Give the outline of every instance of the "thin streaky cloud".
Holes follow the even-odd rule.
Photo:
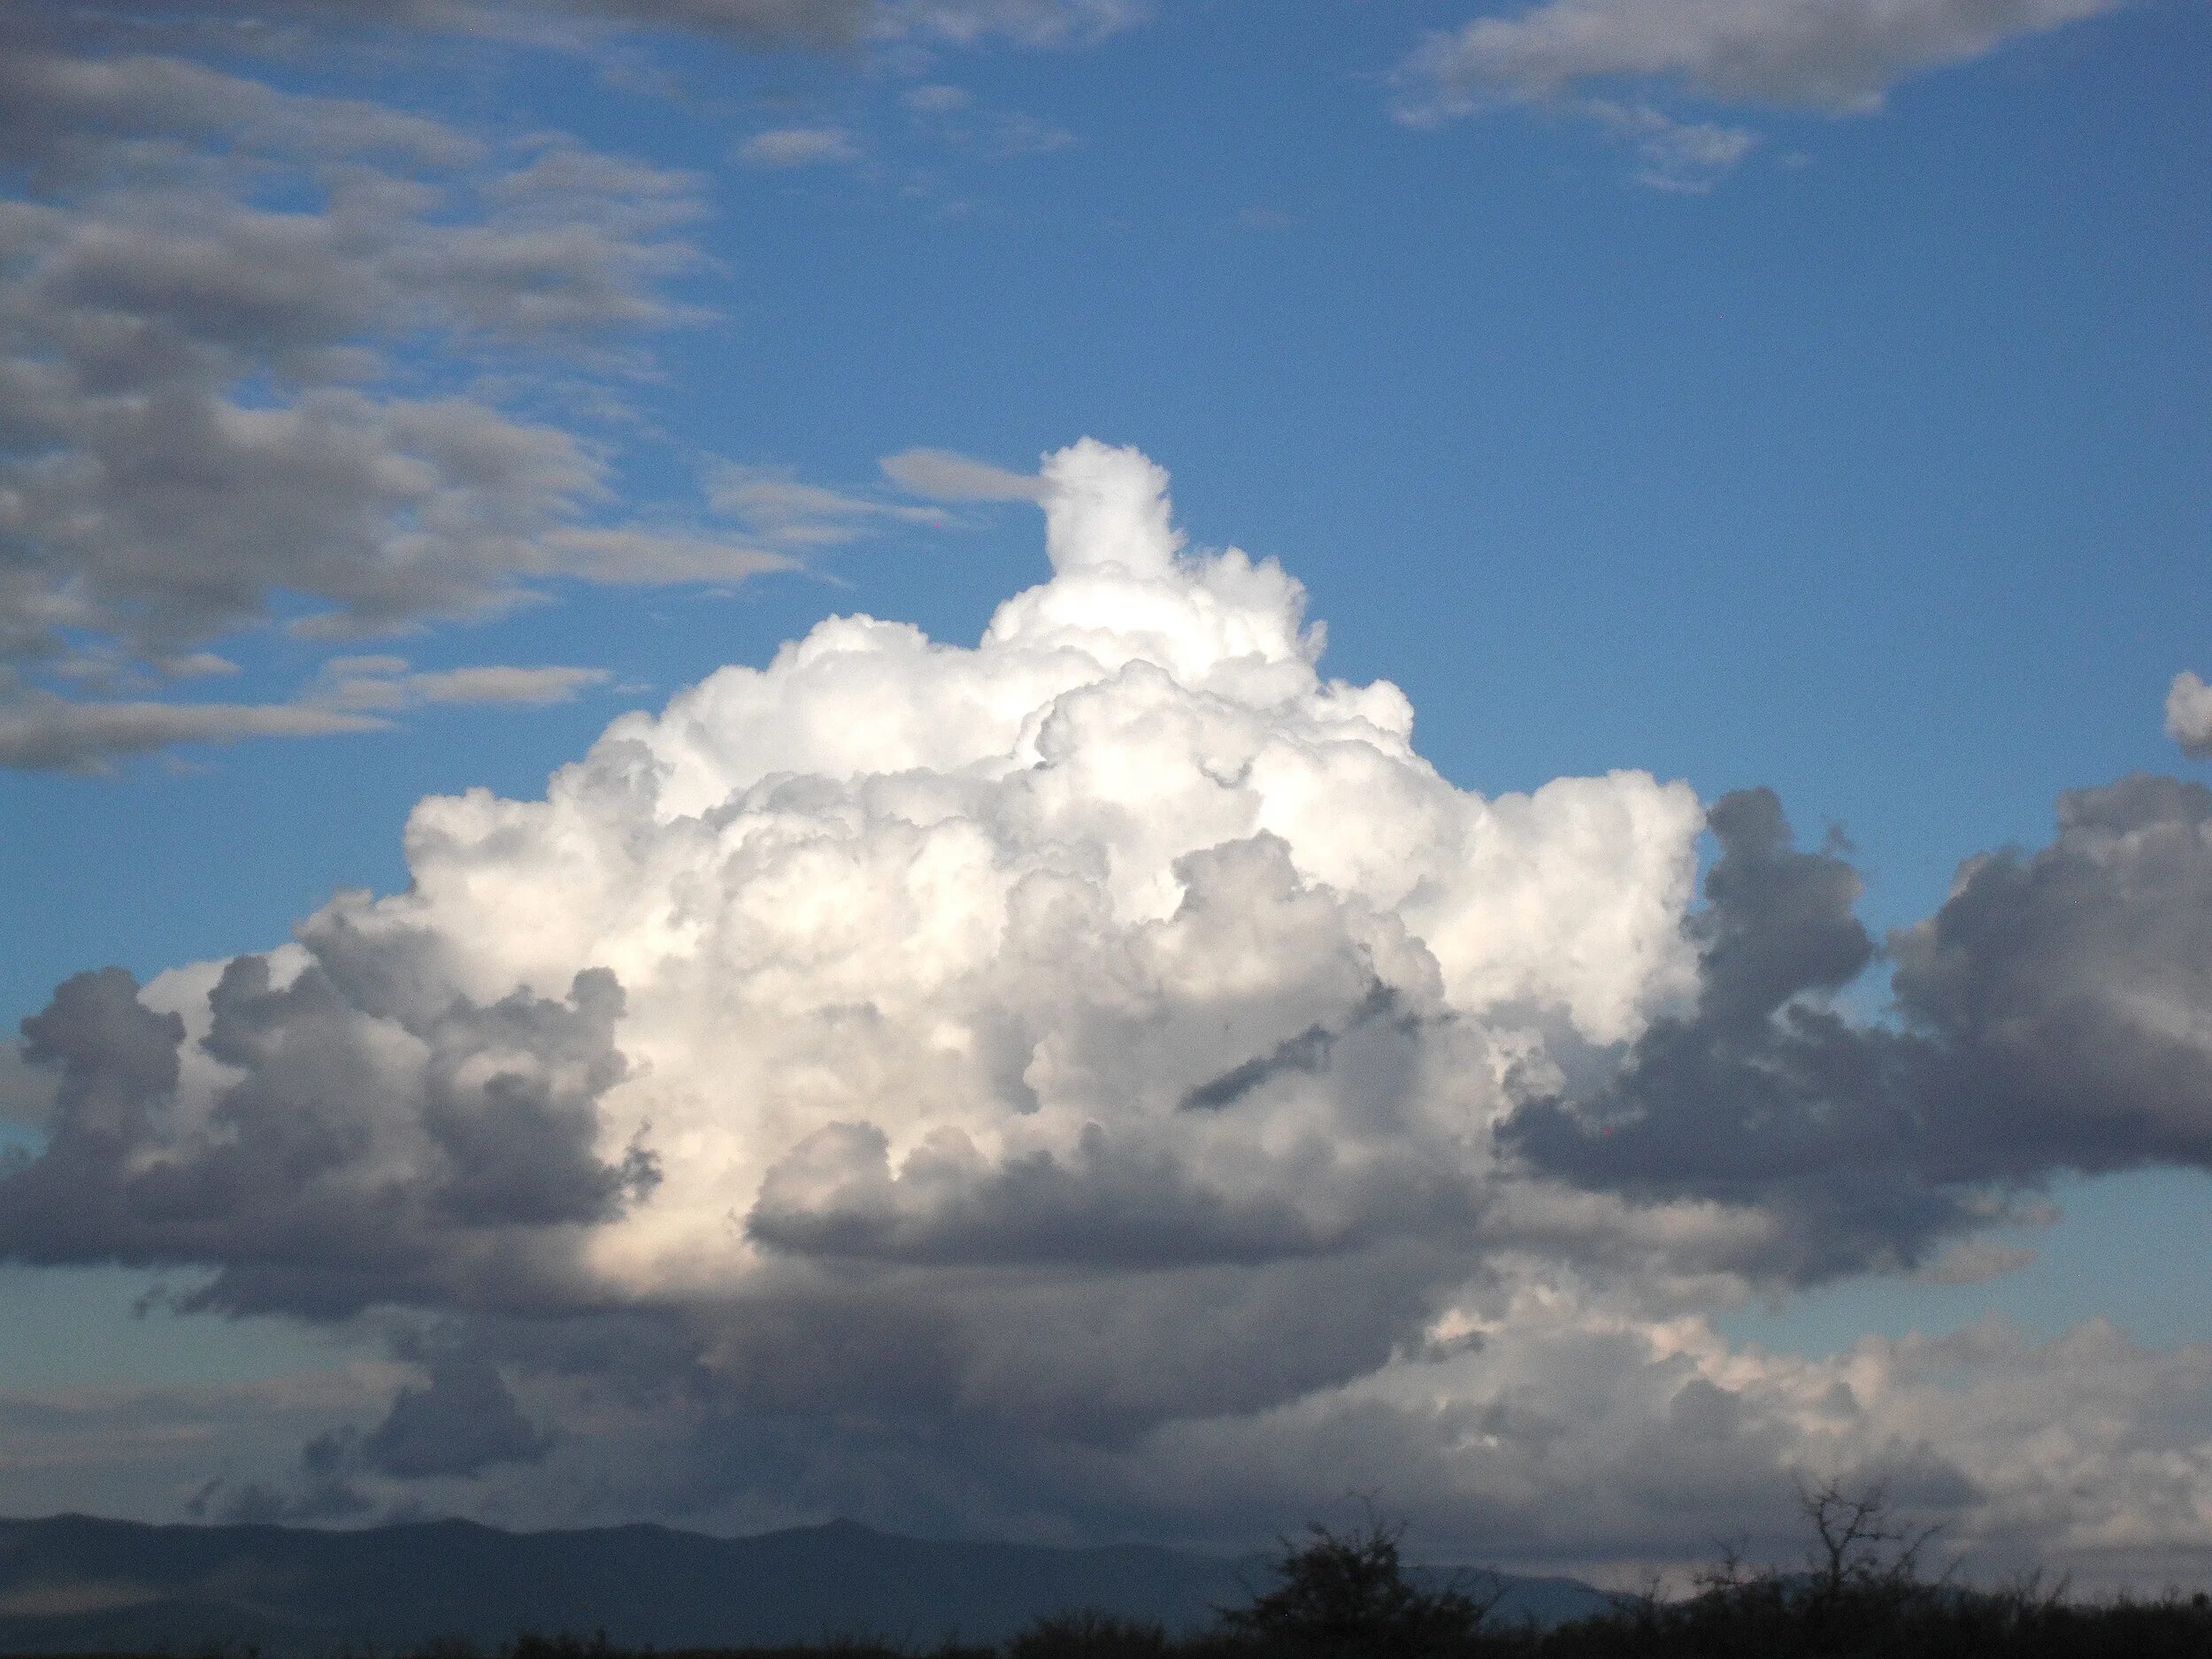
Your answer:
[[[1038,474],[1018,472],[987,461],[939,449],[914,448],[881,458],[880,468],[888,478],[912,494],[946,502],[1040,500],[1045,495],[1046,483]]]
[[[2008,41],[2114,10],[2119,0],[1550,0],[1516,14],[1478,18],[1456,31],[1432,35],[1401,67],[1406,113],[1417,118],[1466,113],[1499,96],[1548,101],[1591,83],[1672,80],[1708,97],[1728,102],[1853,112],[1878,108],[1890,86],[1916,72],[1981,57]]]
[[[1740,163],[1757,141],[1747,130],[1663,112],[1653,99],[1680,95],[1724,104],[1811,109],[1840,115],[1876,111],[1892,86],[1913,74],[1985,56],[2005,43],[2112,11],[2118,0],[1548,0],[1514,14],[1481,16],[1454,30],[1432,34],[1402,62],[1395,73],[1395,113],[1410,125],[1425,126],[1518,104],[1545,105],[1584,117],[1637,147],[1644,160],[1641,180],[1663,188],[1701,189]]]

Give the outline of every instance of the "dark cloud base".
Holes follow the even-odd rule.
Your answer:
[[[1699,1003],[1691,1017],[1660,1020],[1637,1042],[1619,1074],[1587,1098],[1531,1100],[1502,1127],[1500,1139],[1540,1171],[1571,1183],[1654,1201],[1694,1197],[1769,1210],[1784,1218],[1779,1256],[1757,1266],[1798,1280],[1920,1263],[1937,1241],[1990,1218],[1993,1200],[2063,1170],[2098,1173],[2160,1164],[2212,1168],[2212,1068],[2201,1036],[2212,986],[2212,789],[2170,778],[2143,774],[2061,798],[2058,839],[2033,854],[2000,853],[1971,861],[1936,916],[1891,937],[1895,1024],[1854,1025],[1818,1000],[1850,982],[1874,956],[1872,943],[1851,913],[1859,882],[1834,854],[1794,851],[1778,801],[1765,790],[1724,797],[1711,815],[1724,853],[1709,877]]]

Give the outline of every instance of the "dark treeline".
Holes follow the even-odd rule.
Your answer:
[[[1973,1587],[1924,1573],[1921,1558],[1932,1533],[1900,1527],[1878,1488],[1855,1494],[1834,1486],[1801,1494],[1813,1541],[1801,1569],[1748,1569],[1732,1555],[1701,1573],[1686,1596],[1621,1595],[1609,1612],[1547,1628],[1497,1617],[1498,1590],[1479,1573],[1449,1586],[1407,1571],[1400,1556],[1401,1527],[1376,1520],[1340,1532],[1316,1525],[1302,1540],[1286,1540],[1271,1584],[1200,1631],[1175,1635],[1156,1625],[1090,1610],[1043,1618],[1001,1645],[964,1644],[953,1638],[925,1648],[857,1637],[831,1638],[813,1646],[674,1650],[651,1659],[1947,1659],[1973,1655],[2057,1659],[2212,1659],[2212,1596],[2172,1593],[2157,1599],[2070,1600],[2064,1585],[2032,1578],[2001,1588]],[[434,1642],[388,1659],[645,1659],[600,1637],[524,1635],[490,1653],[461,1641]],[[248,1649],[209,1649],[194,1659],[260,1659]],[[134,1659],[129,1655],[73,1655],[73,1659]],[[378,1659],[352,1650],[336,1659]]]

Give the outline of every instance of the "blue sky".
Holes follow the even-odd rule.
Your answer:
[[[2188,4],[2017,8],[2005,38],[1839,71],[1771,18],[1827,0],[1743,0],[1737,39],[1699,43],[1663,0],[1584,9],[1682,47],[1655,73],[1563,62],[1438,78],[1419,59],[1477,19],[1469,4],[1163,0],[1148,7],[882,7],[832,45],[761,45],[749,19],[694,34],[630,27],[629,7],[265,6],[272,28],[225,34],[183,7],[117,6],[97,27],[41,8],[4,50],[56,88],[65,64],[174,61],[272,89],[318,132],[403,111],[479,153],[394,163],[357,138],[266,138],[263,168],[193,174],[209,201],[336,215],[352,163],[449,192],[428,206],[383,207],[360,313],[297,331],[375,362],[323,380],[271,344],[316,297],[273,288],[273,323],[209,323],[210,387],[250,410],[350,386],[380,401],[452,399],[561,434],[597,460],[598,487],[494,503],[534,537],[562,526],[711,541],[723,567],[682,581],[557,560],[407,599],[342,639],[288,625],[358,590],[292,585],[313,511],[256,542],[253,600],[212,620],[186,600],[193,547],[13,531],[29,579],[73,594],[166,558],[175,570],[12,658],[0,722],[33,763],[0,772],[1,864],[13,921],[0,991],[11,1025],[78,971],[115,963],[136,975],[273,946],[340,887],[403,888],[403,826],[418,800],[478,787],[529,800],[624,710],[653,708],[726,663],[759,666],[828,614],[859,611],[971,646],[1003,598],[1048,575],[1030,503],[919,495],[879,463],[923,447],[1021,472],[1083,435],[1140,449],[1173,473],[1175,515],[1194,545],[1280,559],[1329,628],[1325,672],[1404,688],[1418,749],[1453,785],[1488,795],[1626,768],[1688,783],[1701,800],[1770,787],[1809,847],[1837,826],[1865,887],[1858,914],[1877,938],[1935,912],[1964,858],[2052,841],[2055,796],[2142,770],[2207,781],[2162,726],[2174,676],[2212,666],[2203,603],[2212,434],[2212,132],[2202,119],[2212,16]],[[1831,1356],[1863,1333],[1954,1332],[1995,1310],[2047,1336],[2101,1313],[2154,1350],[2212,1339],[2188,1286],[2212,1268],[2203,1176],[2185,1160],[2143,1175],[2040,1171],[2065,1217],[1986,1236],[2039,1253],[2032,1264],[1974,1285],[1927,1286],[1892,1270],[1746,1291],[1715,1316],[1728,1338]],[[328,1345],[282,1319],[119,1322],[131,1276],[87,1265],[0,1279],[27,1387],[184,1384],[311,1367]],[[76,231],[113,227],[156,166],[199,166],[225,141],[186,121],[183,164],[129,152],[127,122],[72,103],[70,158],[11,151],[7,198],[57,215],[15,242],[8,349],[32,362],[68,317],[182,304],[179,279],[55,278]],[[516,324],[529,280],[453,261],[433,279],[406,261],[506,203],[538,230],[572,213],[602,240],[599,288],[569,268],[533,279],[576,299],[580,322]],[[380,727],[202,743],[43,741],[91,705],[214,703]],[[654,177],[566,195],[511,180],[545,154],[643,163]],[[419,675],[490,666],[575,672],[508,691]],[[58,425],[0,451],[0,466],[36,468],[73,452]],[[1843,1000],[1879,1024],[1888,982],[1878,965]],[[161,1472],[133,1501],[157,1512],[182,1475]],[[179,672],[182,650],[219,653],[221,673]],[[11,1134],[34,1150],[46,1133],[26,1106]],[[251,1448],[209,1476],[249,1481]],[[211,242],[247,233],[206,208]],[[219,272],[210,314],[243,292]]]

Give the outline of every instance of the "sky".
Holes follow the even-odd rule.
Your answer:
[[[919,1533],[1246,1547],[1373,1494],[1428,1555],[1632,1580],[1734,1539],[1793,1550],[1796,1480],[1882,1481],[1980,1572],[2041,1562],[2095,1586],[2212,1579],[2212,728],[2202,581],[2212,503],[2211,15],[2180,0],[294,0],[19,5],[0,26],[0,1511],[353,1525],[425,1513],[537,1526],[649,1519],[731,1533],[845,1516]]]

